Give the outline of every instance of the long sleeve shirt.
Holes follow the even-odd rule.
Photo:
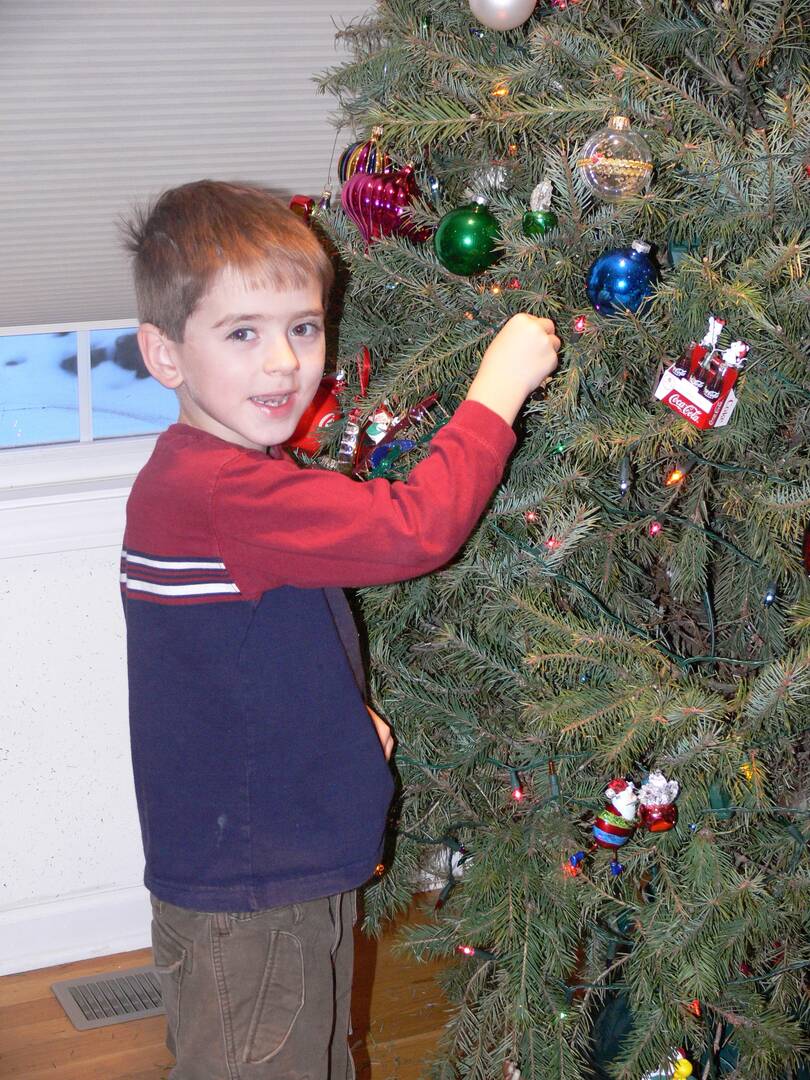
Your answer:
[[[303,901],[356,887],[371,876],[380,853],[394,783],[358,686],[358,655],[342,588],[400,581],[436,570],[453,559],[484,510],[514,445],[513,430],[485,406],[466,401],[433,440],[429,454],[402,483],[379,479],[362,483],[332,472],[302,469],[292,460],[241,447],[182,423],[162,433],[128,500],[121,580],[126,615],[133,771],[146,859],[145,884],[160,900],[203,911],[248,911]]]

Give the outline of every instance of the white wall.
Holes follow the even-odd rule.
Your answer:
[[[114,483],[67,485],[59,496],[46,487],[5,492],[0,502],[0,654],[3,674],[0,701],[0,809],[3,837],[0,876],[0,974],[148,944],[148,901],[141,883],[142,861],[129,758],[122,612],[118,591],[118,567],[127,479]],[[142,455],[148,451],[148,441],[138,440]]]
[[[143,863],[130,769],[122,618],[118,588],[118,564],[126,494],[139,462],[148,454],[150,439],[63,449],[0,451],[0,941],[0,974],[146,946],[149,940],[148,898],[141,882]],[[313,166],[300,169],[292,154],[296,191],[318,194],[327,172],[335,133],[326,120],[335,103],[321,97],[318,122],[313,124]],[[368,0],[318,0],[325,17],[340,24],[369,9]],[[333,47],[331,20],[323,39],[323,56],[311,73],[340,61]],[[4,321],[15,326],[30,320],[12,310]],[[107,318],[107,313],[83,311],[80,317]],[[81,160],[60,163],[81,173]],[[254,0],[265,16],[271,5]],[[79,319],[80,312],[65,312],[65,319]],[[272,42],[265,59],[272,64]],[[250,4],[238,5],[243,17]]]

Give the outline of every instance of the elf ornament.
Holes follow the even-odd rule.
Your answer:
[[[587,141],[577,161],[577,167],[579,174],[594,194],[607,201],[618,201],[640,193],[649,185],[653,167],[651,150],[642,136],[630,130],[630,120],[623,116],[614,116],[605,128],[600,130]]]
[[[524,235],[528,237],[542,236],[557,225],[558,221],[556,214],[550,208],[552,193],[552,184],[548,181],[542,181],[533,190],[530,197],[530,210],[524,213],[522,225]]]
[[[596,259],[589,270],[587,278],[587,294],[596,311],[603,316],[612,316],[627,311],[636,312],[654,289],[658,279],[658,270],[649,254],[651,246],[645,242],[636,240],[629,248],[622,248],[607,252]]]
[[[491,266],[499,256],[500,229],[496,217],[487,209],[487,200],[482,196],[477,196],[471,203],[451,211],[440,220],[434,238],[434,248],[439,262],[452,273],[463,275],[472,275]]]
[[[615,849],[624,845],[636,830],[636,811],[638,804],[638,792],[633,783],[623,778],[613,779],[604,793],[608,801],[602,811],[594,820],[592,830],[595,843],[604,848]]]
[[[651,772],[639,791],[639,802],[638,815],[640,825],[652,832],[661,832],[671,830],[677,822],[678,812],[675,802],[679,791],[679,784],[675,781],[668,781],[661,772],[656,770]]]

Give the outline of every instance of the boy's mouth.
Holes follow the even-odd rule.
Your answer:
[[[259,407],[264,407],[270,409],[278,409],[282,408],[288,403],[291,398],[291,393],[271,395],[253,396],[249,399]]]

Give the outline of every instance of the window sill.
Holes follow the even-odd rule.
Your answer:
[[[148,436],[82,444],[26,448],[0,453],[0,559],[120,545],[123,533],[125,505],[135,476],[150,455],[157,436]]]

